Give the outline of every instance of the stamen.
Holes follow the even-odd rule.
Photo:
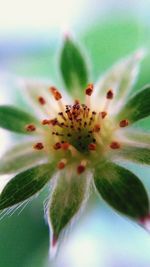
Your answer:
[[[123,119],[125,120],[120,121],[119,126],[121,127],[125,127],[129,125],[129,121],[127,119]]]
[[[103,112],[107,112],[108,109],[112,99],[113,99],[114,95],[112,90],[111,89],[107,91],[106,96],[106,100],[103,110]]]
[[[51,122],[51,120],[45,119],[42,121],[42,125],[49,125]]]
[[[88,86],[86,90],[85,89],[86,99],[86,106],[90,108],[90,96],[92,95],[94,86],[93,86],[92,82],[91,84],[88,84]]]
[[[112,90],[111,89],[107,92],[106,97],[108,99],[113,99],[114,95]]]
[[[86,167],[87,161],[86,160],[82,160],[80,164],[81,165],[78,165],[77,169],[77,173],[80,174],[84,172]]]
[[[62,99],[62,95],[61,94],[57,89],[57,87],[56,89],[53,85],[51,88],[50,86],[50,91],[54,97],[55,100],[58,101],[58,105],[61,111],[64,112],[65,108],[65,107],[61,100]]]
[[[42,150],[44,147],[43,143],[39,142],[37,143],[32,147],[37,150]]]
[[[64,169],[67,163],[67,160],[66,159],[62,159],[58,164],[57,166],[59,170],[60,168],[60,170]]]
[[[100,132],[100,125],[98,124],[96,124],[93,129],[93,131],[97,133]]]
[[[111,141],[110,148],[113,149],[119,149],[120,148],[120,144],[118,142],[114,141],[112,143]]]
[[[65,142],[61,144],[61,148],[64,150],[68,150],[70,145],[69,143]]]
[[[56,151],[57,150],[61,149],[61,144],[62,143],[58,142],[54,144],[53,147]]]
[[[34,124],[30,124],[26,126],[25,127],[26,131],[31,132],[35,131],[36,129],[35,125]]]
[[[41,96],[40,97],[39,95],[38,100],[41,105],[45,105],[46,104],[46,100]]]
[[[73,157],[75,157],[79,155],[79,154],[78,150],[73,146],[71,145],[70,144],[68,149],[70,150],[70,151]]]
[[[61,93],[54,87],[52,87],[54,86],[50,87],[50,91],[54,97],[56,101],[60,100],[62,97]]]
[[[95,151],[96,149],[96,144],[92,143],[91,143],[88,145],[88,149],[91,151]]]
[[[85,95],[91,96],[93,92],[94,85],[91,83],[92,84],[88,84],[88,86],[85,92],[87,94]]]
[[[106,111],[102,111],[101,113],[100,111],[101,118],[103,119],[107,116],[107,112]]]

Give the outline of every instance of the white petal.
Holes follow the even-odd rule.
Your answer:
[[[138,74],[139,64],[143,57],[145,53],[145,49],[140,49],[128,57],[122,60],[116,64],[102,76],[96,84],[95,86],[95,90],[93,94],[93,99],[95,103],[96,100],[98,106],[103,108],[106,97],[105,97],[107,92],[110,88],[113,90],[114,94],[114,98],[112,102],[111,108],[111,112],[116,113],[125,101],[130,91],[130,90],[134,83]]]
[[[0,160],[0,174],[10,174],[15,173],[22,170],[40,163],[46,160],[47,156],[44,151],[37,151],[33,149],[33,145],[35,144],[37,140],[35,138],[35,141],[31,141],[20,143],[14,146],[7,151],[3,155]]]
[[[51,94],[49,90],[49,87],[52,86],[52,83],[48,81],[40,81],[36,79],[34,80],[35,79],[30,80],[21,78],[18,81],[18,86],[23,90],[23,96],[25,96],[32,106],[33,107],[35,108],[35,112],[39,112],[37,113],[42,117],[50,115],[55,116],[56,112],[58,112],[58,107],[56,102]],[[43,97],[45,100],[47,104],[45,105],[40,105],[40,104],[38,100],[39,97]]]

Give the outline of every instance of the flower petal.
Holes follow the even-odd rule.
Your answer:
[[[115,209],[120,212],[134,219],[139,219],[147,216],[149,212],[149,203],[147,194],[143,185],[141,182],[133,173],[126,169],[110,162],[106,162],[103,166],[97,166],[95,171],[94,178],[95,184],[98,191],[105,201]]]
[[[145,132],[137,130],[126,130],[124,134],[126,138],[127,138],[131,141],[140,143],[141,144],[147,144],[145,145],[150,146],[150,132]]]
[[[124,106],[121,110],[117,117],[119,121],[120,120],[125,119],[129,120],[129,123],[133,123],[150,115],[150,85],[146,85],[142,90],[137,93],[131,98],[129,100]]]
[[[44,151],[38,151],[33,149],[33,142],[27,142],[22,144],[22,143],[15,146],[10,149],[1,157],[0,162],[0,174],[9,174],[17,172],[23,169],[25,169],[35,165],[36,164],[37,166],[37,164],[45,159],[45,153],[42,152]]]
[[[83,92],[83,91],[87,85],[88,81],[88,72],[86,63],[84,58],[79,48],[68,35],[65,39],[61,54],[60,61],[60,68],[63,80],[68,90],[76,97],[82,96],[81,92]]]
[[[115,151],[114,151],[113,155],[112,155],[114,159],[122,159],[127,161],[131,161],[136,163],[147,164],[145,165],[150,165],[150,145],[149,148],[141,145],[142,144],[136,143],[131,144],[133,145],[122,143],[121,146],[121,148]]]
[[[24,89],[25,95],[30,104],[31,104],[32,108],[34,107],[33,112],[35,111],[41,117],[47,116],[50,115],[55,116],[59,109],[57,104],[49,90],[52,84],[50,81],[42,81],[27,79],[20,79],[18,82],[18,86]],[[41,105],[39,101],[39,97],[45,98],[44,99],[46,103],[44,104],[46,105]]]
[[[60,173],[55,187],[51,198],[50,205],[48,212],[49,222],[51,233],[51,249],[53,249],[57,243],[57,241],[62,231],[80,210],[83,205],[84,202],[87,198],[89,186],[89,178],[87,173],[81,174],[82,175],[77,175],[74,171],[74,170],[73,166],[70,166],[63,171],[60,172]]]
[[[128,96],[129,92],[135,81],[138,73],[139,64],[144,54],[144,50],[139,50],[137,51],[113,66],[109,71],[104,74],[98,82],[95,87],[95,97],[99,99],[99,100],[104,98],[109,88],[112,88],[113,91],[115,96],[112,105],[116,107],[116,102],[120,107],[120,104],[124,103],[126,97]]]
[[[0,127],[8,130],[11,131],[24,134],[29,134],[28,130],[27,132],[26,129],[26,125],[34,123],[38,125],[39,127],[39,122],[34,117],[27,113],[19,109],[12,106],[2,105],[4,106],[0,106]]]
[[[0,195],[0,210],[10,207],[24,201],[32,196],[41,190],[44,186],[50,179],[55,169],[55,165],[54,163],[50,163],[48,164],[44,164],[34,167],[23,172],[18,174],[7,183],[2,192]]]

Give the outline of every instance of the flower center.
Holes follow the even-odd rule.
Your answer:
[[[45,137],[43,142],[36,143],[34,146],[34,149],[39,150],[43,149],[54,156],[54,158],[58,160],[58,168],[62,170],[69,161],[78,161],[77,172],[81,173],[85,170],[85,166],[90,162],[96,157],[98,158],[103,157],[108,148],[111,149],[120,149],[120,143],[113,139],[116,126],[114,127],[113,123],[108,113],[108,107],[114,96],[113,91],[108,89],[106,96],[106,101],[102,111],[92,110],[90,103],[90,99],[93,92],[93,84],[89,84],[85,91],[85,104],[81,104],[79,100],[75,100],[74,104],[70,105],[64,105],[62,99],[62,95],[55,87],[51,87],[50,91],[54,98],[56,100],[60,110],[55,118],[45,119],[42,121],[42,125],[45,127],[44,134]],[[128,121],[125,119],[120,121],[117,127],[125,127],[128,125]],[[43,107],[47,104],[45,99],[41,96],[39,96],[38,101]],[[31,124],[26,126],[26,130],[31,132],[36,130],[35,126]]]

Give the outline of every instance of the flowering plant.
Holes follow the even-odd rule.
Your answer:
[[[65,229],[81,210],[88,198],[91,187],[111,206],[119,212],[146,227],[149,217],[149,201],[147,193],[142,183],[135,174],[121,166],[122,162],[130,161],[150,165],[150,138],[149,133],[133,129],[132,124],[150,115],[150,85],[146,86],[135,94],[130,96],[130,91],[137,75],[139,63],[143,56],[143,51],[138,51],[118,63],[102,76],[98,82],[94,84],[90,83],[87,64],[78,46],[68,35],[64,42],[60,58],[60,70],[67,91],[59,90],[49,82],[35,81],[25,81],[21,83],[30,102],[34,107],[36,116],[12,106],[4,105],[0,106],[0,127],[18,133],[27,135],[26,143],[20,143],[4,154],[0,162],[0,174],[16,174],[6,185],[0,195],[0,211],[26,201],[41,190],[49,182],[52,188],[46,211],[47,220],[50,228],[51,248],[56,248],[58,243]]]

